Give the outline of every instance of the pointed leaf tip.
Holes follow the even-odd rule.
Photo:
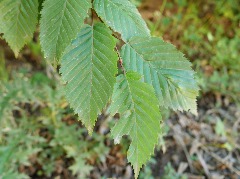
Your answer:
[[[62,74],[62,78],[66,83],[65,89],[66,91],[66,97],[70,105],[79,116],[80,119],[88,130],[90,135],[93,131],[94,126],[98,115],[107,104],[112,94],[114,84],[116,80],[115,75],[117,72],[117,62],[118,56],[114,50],[115,44],[114,38],[112,37],[111,32],[103,23],[98,23],[93,26],[86,25],[80,32],[78,35],[66,49],[62,58],[60,72]]]
[[[16,58],[18,57],[20,51],[24,46],[27,43],[31,41],[37,24],[38,10],[38,1],[28,0],[1,0],[0,3],[0,33],[3,33],[3,37],[7,42],[13,51]]]
[[[77,35],[79,33],[79,29],[84,25],[84,20],[88,15],[88,11],[91,7],[91,0],[79,0],[75,1],[71,0],[45,0],[43,3],[43,8],[41,12],[40,27],[40,43],[42,47],[44,54],[45,58],[47,58],[51,63],[55,63],[59,61],[65,49]]]
[[[161,117],[158,106],[158,101],[155,95],[154,90],[149,84],[144,83],[139,80],[140,75],[134,71],[129,73],[120,75],[117,78],[117,82],[115,85],[112,100],[109,111],[113,114],[117,111],[120,115],[120,118],[116,124],[111,130],[111,134],[116,142],[119,142],[123,135],[129,135],[131,139],[131,143],[128,150],[127,155],[128,160],[131,164],[134,170],[135,179],[138,176],[140,169],[147,161],[154,152],[154,148],[158,141],[158,136],[161,131],[160,125]]]

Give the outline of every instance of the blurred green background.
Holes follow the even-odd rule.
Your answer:
[[[192,116],[191,114],[167,111],[162,112],[165,120],[163,131],[163,135],[160,139],[155,154],[140,173],[140,178],[184,179],[189,178],[198,179],[202,178],[233,179],[240,177],[240,33],[240,0],[203,0],[199,1],[189,0],[132,0],[139,9],[143,17],[147,22],[152,34],[172,43],[180,50],[184,52],[186,56],[193,64],[193,68],[196,72],[196,78],[201,89],[198,101],[199,116]],[[97,178],[133,178],[131,166],[127,163],[126,154],[129,143],[128,137],[124,139],[120,145],[114,145],[109,133],[109,129],[115,122],[106,112],[99,116],[93,136],[88,136],[86,129],[82,126],[64,98],[64,94],[58,74],[50,65],[46,63],[42,55],[37,31],[32,42],[26,45],[17,60],[4,40],[0,38],[0,147],[0,179],[43,178]]]

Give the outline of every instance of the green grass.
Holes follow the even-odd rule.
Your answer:
[[[27,178],[27,175],[18,173],[19,167],[27,168],[36,165],[41,166],[35,168],[37,175],[51,177],[53,172],[55,172],[58,161],[60,157],[64,162],[70,160],[69,164],[64,164],[73,174],[79,178],[84,178],[89,174],[93,167],[87,163],[87,160],[94,158],[96,163],[104,161],[109,149],[103,142],[106,136],[94,134],[90,139],[85,138],[87,131],[79,125],[76,118],[73,113],[69,108],[63,96],[64,91],[57,85],[61,82],[49,78],[43,73],[28,73],[24,69],[25,73],[16,72],[12,77],[14,79],[5,83],[1,83],[0,92],[3,96],[0,100],[0,124],[1,128],[0,137],[0,178],[8,179],[13,178]],[[67,124],[72,121],[71,125]]]

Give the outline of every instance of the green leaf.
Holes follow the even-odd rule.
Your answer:
[[[38,1],[36,0],[3,0],[1,1],[0,2],[0,32],[5,34],[3,36],[6,40],[13,51],[16,57],[17,57],[19,52],[22,48],[27,42],[31,41],[37,23],[38,9]]]
[[[42,16],[40,22],[40,39],[41,45],[45,55],[45,58],[48,58],[51,62],[55,62],[59,60],[61,56],[65,49],[77,35],[80,29],[84,23],[84,19],[87,17],[89,8],[91,8],[91,0],[46,0],[43,4],[43,8],[41,12]]]
[[[123,65],[126,71],[132,70],[137,72],[143,75],[143,80],[147,83],[152,85],[159,100],[161,106],[169,107],[175,110],[186,111],[190,110],[193,114],[197,115],[196,97],[198,94],[198,87],[194,78],[194,72],[191,67],[191,63],[186,59],[182,53],[178,51],[173,45],[169,44],[158,38],[154,37],[135,37],[130,40],[126,45],[124,45],[121,51],[121,56],[123,60]]]
[[[221,119],[219,119],[218,117],[217,122],[215,126],[215,130],[216,134],[224,137],[226,136],[225,124],[224,123]]]
[[[118,57],[114,49],[116,43],[114,39],[111,34],[111,32],[103,23],[98,23],[92,27],[88,25],[81,30],[76,39],[72,41],[71,45],[67,47],[62,59],[60,72],[62,73],[62,77],[67,84],[66,87],[66,96],[71,106],[79,116],[82,121],[85,125],[90,133],[92,132],[97,116],[106,105],[110,98],[112,94],[113,88],[115,81],[115,75],[117,72],[117,61]]]
[[[85,162],[84,158],[81,157],[81,155],[78,155],[78,157],[73,159],[75,159],[75,162],[68,168],[72,171],[73,175],[77,175],[79,179],[80,178],[87,178],[87,177],[94,168],[94,167],[89,164],[86,164],[86,160]],[[87,151],[83,152],[86,153],[86,152]],[[75,141],[78,142],[80,141]]]
[[[94,0],[94,8],[100,18],[110,27],[116,32],[120,33],[122,35],[121,38],[125,41],[129,40],[131,37],[136,36],[150,36],[150,32],[145,22],[142,18],[136,7],[128,0]]]
[[[155,144],[157,144],[158,140],[158,136],[161,131],[160,127],[161,115],[159,111],[158,105],[158,101],[155,95],[154,90],[149,84],[144,83],[140,81],[141,76],[135,72],[127,73],[127,75],[121,75],[117,77],[117,82],[115,85],[112,99],[112,103],[110,109],[111,114],[120,113],[120,119],[112,129],[111,133],[114,138],[116,143],[119,143],[123,135],[128,135],[131,137],[132,141],[128,150],[128,160],[132,165],[134,169],[135,174],[135,178],[137,177],[141,168],[147,161],[153,153]]]

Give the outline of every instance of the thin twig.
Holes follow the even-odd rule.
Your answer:
[[[190,155],[181,137],[177,134],[175,135],[174,136],[175,140],[180,144],[184,152],[190,168],[191,172],[194,172],[194,168],[192,164],[192,159],[191,161]]]
[[[240,176],[240,171],[238,170],[226,161],[224,160],[214,153],[209,152],[208,149],[203,146],[200,147],[204,150],[204,151],[210,155],[215,159],[226,166],[228,168],[233,172]]]
[[[204,170],[204,171],[208,178],[211,178],[211,176],[207,165],[205,161],[202,156],[202,152],[201,154],[200,151],[197,151],[197,156]]]
[[[180,145],[181,145],[182,148],[184,152],[189,165],[189,167],[192,173],[193,171],[194,173],[194,168],[191,160],[190,155],[185,145],[183,139],[179,136],[181,136],[180,132],[177,130],[176,129],[173,125],[169,123],[170,128],[172,128],[174,132],[174,137],[176,142]]]
[[[119,52],[116,46],[115,49],[115,50],[118,56],[118,60],[119,58],[118,62],[120,66],[122,71],[123,71],[124,74],[126,74],[126,72],[123,66],[123,63]]]
[[[93,27],[94,21],[94,16],[93,18],[94,14],[94,11],[92,7],[91,10],[91,24]],[[91,0],[91,4],[93,5],[93,0]]]
[[[118,36],[116,34],[112,33],[112,35],[116,38],[121,41],[122,39]]]

